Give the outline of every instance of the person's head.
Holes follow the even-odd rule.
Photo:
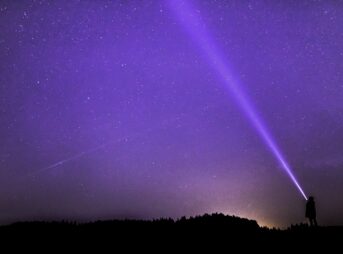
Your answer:
[[[309,196],[308,201],[314,202],[312,201],[314,201],[314,197],[313,196]]]

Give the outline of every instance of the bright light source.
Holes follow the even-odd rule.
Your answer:
[[[244,93],[238,82],[232,74],[230,66],[226,60],[226,56],[220,53],[212,38],[205,28],[202,19],[200,11],[193,9],[187,1],[177,0],[169,0],[170,9],[174,12],[178,19],[186,29],[191,36],[191,37],[198,45],[202,49],[210,64],[218,73],[222,79],[227,91],[231,93],[242,110],[247,116],[259,135],[278,161],[284,170],[290,178],[303,197],[307,200],[307,197],[293,173],[273,138],[247,97]]]

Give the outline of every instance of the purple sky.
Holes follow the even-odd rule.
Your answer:
[[[304,200],[260,137],[247,117],[223,85],[223,80],[211,65],[205,51],[175,15],[167,1],[77,1],[73,0],[45,1],[2,1],[0,8],[0,224],[27,219],[88,219],[176,217],[215,212],[221,212],[255,219],[262,225],[283,226],[304,221]],[[202,23],[221,55],[230,65],[231,71],[274,137],[307,195],[314,195],[317,203],[318,223],[328,225],[343,224],[343,47],[343,1],[198,1],[190,0],[193,11],[201,16]]]

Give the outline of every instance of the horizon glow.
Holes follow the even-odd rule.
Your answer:
[[[206,58],[222,79],[226,89],[234,98],[241,109],[246,115],[250,122],[266,145],[280,164],[291,180],[303,197],[307,200],[307,197],[289,165],[277,144],[259,115],[247,96],[243,91],[238,82],[233,76],[232,69],[225,59],[225,57],[219,51],[218,47],[216,47],[215,42],[207,31],[201,16],[200,10],[194,11],[195,10],[188,2],[180,0],[168,0],[169,6],[177,18],[187,31],[192,39],[196,42],[199,48],[203,51]]]

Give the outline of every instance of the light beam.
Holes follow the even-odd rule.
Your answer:
[[[210,64],[223,80],[226,90],[231,93],[241,109],[247,116],[259,135],[275,157],[303,197],[307,200],[307,197],[283,155],[277,145],[272,136],[259,116],[250,101],[241,88],[237,79],[235,79],[229,64],[226,60],[226,57],[221,54],[215,45],[214,41],[206,29],[199,10],[193,9],[188,1],[176,0],[169,0],[168,3],[170,8],[182,25],[183,25],[194,41],[203,52]]]

